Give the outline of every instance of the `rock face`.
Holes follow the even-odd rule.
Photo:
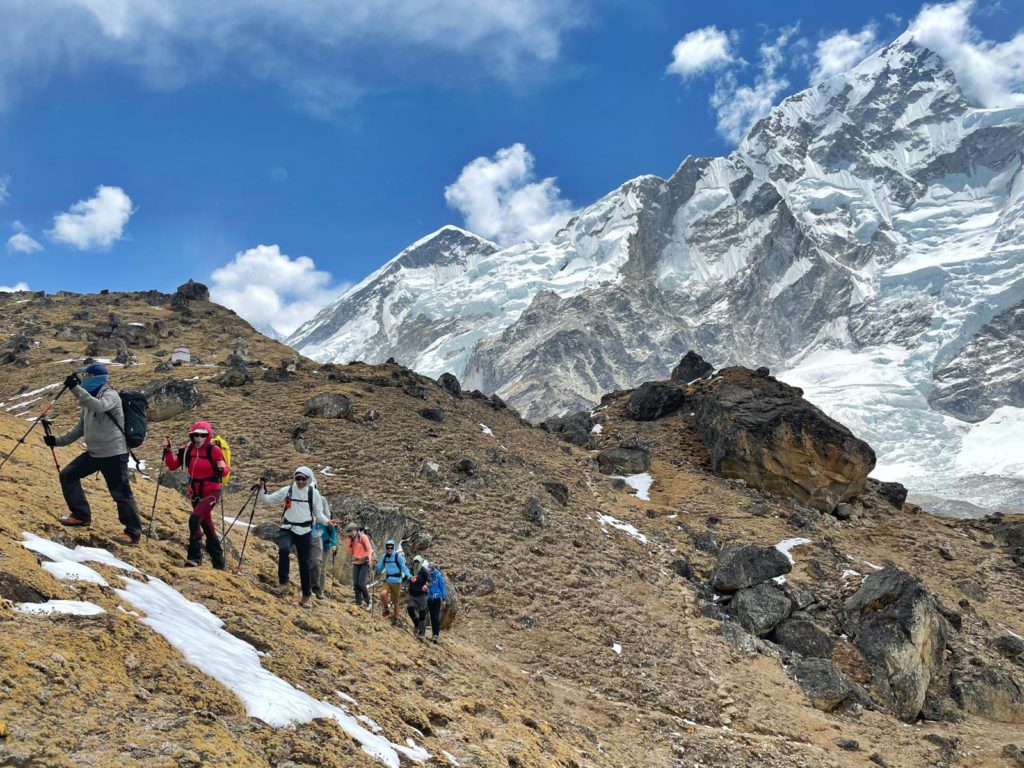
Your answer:
[[[781,646],[802,656],[813,658],[830,659],[834,644],[830,636],[818,626],[811,621],[800,619],[789,619],[776,626],[774,633],[774,638]]]
[[[315,417],[336,419],[348,416],[352,410],[351,400],[343,394],[325,392],[317,395],[306,401],[304,408],[304,414],[308,417]]]
[[[647,471],[650,466],[650,455],[645,449],[618,447],[604,450],[597,457],[601,473],[612,475],[632,475]]]
[[[245,366],[234,366],[225,371],[217,380],[218,385],[222,387],[240,387],[253,381],[253,377],[250,371]]]
[[[680,409],[686,401],[686,394],[679,387],[659,382],[648,382],[641,385],[630,397],[627,404],[627,409],[631,418],[640,421],[651,421],[673,413]]]
[[[727,547],[721,551],[717,565],[710,578],[712,588],[720,592],[732,592],[759,584],[792,571],[792,565],[786,555],[774,548],[755,545],[745,545],[738,547]]]
[[[541,428],[567,442],[580,446],[587,446],[591,439],[594,422],[588,411],[580,411],[570,415],[548,419],[541,423]]]
[[[772,584],[763,583],[750,587],[741,589],[736,593],[731,606],[740,624],[751,633],[759,637],[765,637],[790,615],[792,604],[791,600]]]
[[[188,281],[177,288],[175,296],[179,296],[185,300],[190,301],[209,301],[210,296],[208,286],[190,279]]]
[[[714,470],[723,476],[743,479],[753,487],[792,497],[821,511],[830,512],[842,501],[850,498],[863,489],[868,474],[875,466],[875,456],[870,446],[858,439],[845,427],[827,416],[802,398],[801,390],[742,368],[727,368],[692,394],[696,423],[703,439],[711,451]]]
[[[148,400],[147,420],[157,422],[167,420],[197,407],[201,402],[200,395],[193,382],[184,380],[167,379],[150,384],[144,390]]]
[[[788,671],[801,686],[814,707],[827,712],[835,709],[854,694],[854,687],[831,661],[815,658],[805,658],[794,661]]]
[[[456,376],[447,372],[438,377],[438,385],[454,397],[461,397],[461,386]]]
[[[672,371],[670,376],[671,380],[685,384],[704,377],[713,372],[713,366],[709,363],[700,355],[691,349],[683,357]]]
[[[913,721],[921,711],[929,685],[936,676],[943,658],[946,642],[945,627],[935,600],[912,575],[888,565],[884,570],[868,575],[860,589],[844,603],[844,629],[864,657],[872,671],[872,685],[897,717],[907,722]]]
[[[977,673],[967,674],[955,674],[951,676],[950,689],[954,699],[966,712],[1000,722],[1024,724],[1024,682],[1014,679],[1010,673],[992,668],[987,668]]]

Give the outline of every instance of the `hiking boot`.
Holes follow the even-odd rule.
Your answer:
[[[317,591],[313,594],[319,599],[325,599],[325,593],[321,590],[322,591]]]
[[[434,644],[438,644],[439,642],[439,635],[432,635],[431,639]]]
[[[67,516],[58,520],[63,525],[69,527],[88,527],[91,525],[91,521],[83,520],[72,515]]]
[[[115,536],[113,540],[118,543],[127,546],[135,546],[139,544],[141,537],[137,536],[132,536],[129,534],[123,534],[121,535]]]
[[[221,571],[225,570],[226,564],[223,562],[213,562],[212,567],[216,570]]]
[[[299,602],[299,606],[305,608],[310,607],[311,603],[311,595],[303,595]]]
[[[283,595],[287,594],[290,590],[290,584],[286,582],[287,583],[279,584],[276,587],[272,588],[271,592],[276,595]]]
[[[184,562],[184,567],[198,567],[202,564],[198,561],[190,559],[186,559]]]

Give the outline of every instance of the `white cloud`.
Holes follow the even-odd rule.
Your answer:
[[[1017,31],[1014,37],[1004,42],[987,41],[970,22],[970,17],[976,6],[974,0],[960,0],[952,3],[924,6],[916,18],[912,21],[908,31],[918,43],[936,52],[955,73],[957,80],[965,94],[976,103],[985,107],[1024,106],[1024,30]]]
[[[445,188],[445,200],[463,214],[466,229],[504,245],[529,240],[543,241],[551,237],[573,214],[571,203],[561,197],[554,176],[535,181],[533,156],[521,142],[496,151],[494,158],[478,157],[463,168],[457,180]]]
[[[686,78],[725,66],[735,60],[731,48],[730,36],[713,25],[689,32],[673,46],[672,61],[667,68],[667,72]]]
[[[41,244],[29,235],[23,232],[18,232],[8,239],[6,247],[9,251],[27,254],[44,250]]]
[[[717,132],[731,142],[739,142],[746,134],[757,120],[767,115],[789,83],[779,72],[788,44],[798,27],[792,26],[781,30],[774,42],[761,44],[759,51],[759,70],[752,85],[740,85],[734,72],[726,72],[717,80],[710,101],[717,114]]]
[[[76,75],[100,68],[118,67],[136,74],[147,86],[173,89],[193,82],[224,77],[277,84],[299,105],[321,115],[335,111],[334,99],[349,99],[364,88],[389,87],[397,82],[450,81],[494,77],[517,81],[525,69],[557,60],[567,31],[586,22],[581,0],[336,0],[218,0],[214,3],[191,0],[19,0],[2,3],[4,20],[0,28],[0,107],[16,95],[11,89],[38,87],[54,76]]]
[[[847,71],[864,59],[876,44],[876,28],[872,25],[868,25],[859,32],[851,33],[846,29],[818,42],[815,53],[816,57],[816,65],[810,75],[810,82],[814,84]]]
[[[24,282],[20,282],[13,286],[6,286],[0,285],[0,292],[12,292],[29,291],[30,289],[28,284]]]
[[[124,228],[133,212],[132,203],[128,195],[119,187],[99,186],[93,198],[75,203],[68,211],[54,216],[54,227],[45,233],[55,241],[65,243],[79,249],[85,249],[109,246],[122,237]]]
[[[212,300],[233,310],[256,327],[270,327],[283,336],[287,336],[346,289],[347,285],[331,287],[331,274],[317,269],[313,260],[304,256],[293,259],[282,253],[278,245],[261,245],[236,254],[230,263],[212,272],[210,290]]]

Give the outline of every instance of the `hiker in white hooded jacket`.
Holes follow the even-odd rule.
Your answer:
[[[285,504],[278,539],[279,557],[277,594],[285,594],[289,588],[289,570],[290,552],[294,547],[298,561],[301,590],[300,607],[310,606],[312,590],[310,566],[312,530],[315,524],[325,525],[336,525],[336,521],[330,519],[328,504],[317,488],[315,477],[311,469],[302,465],[295,470],[292,483],[283,487],[272,493],[267,493],[265,481],[262,477],[258,487],[262,487],[261,501],[268,504]]]

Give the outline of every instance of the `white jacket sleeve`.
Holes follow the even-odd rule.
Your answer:
[[[285,498],[286,498],[291,487],[289,484],[272,493],[262,493],[260,497],[263,502],[267,504],[277,504],[283,502]]]
[[[313,505],[312,504],[315,522],[323,525],[327,525],[329,521],[329,505],[325,497],[317,491],[315,491],[315,495],[320,504]]]

